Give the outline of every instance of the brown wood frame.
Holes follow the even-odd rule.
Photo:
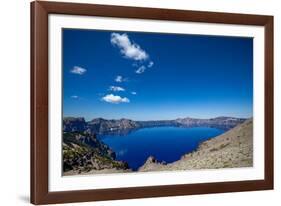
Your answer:
[[[87,4],[67,3],[35,1],[31,3],[31,203],[36,204],[61,203],[87,201],[109,200],[120,199],[152,197],[198,194],[245,191],[273,189],[273,80],[273,16],[207,12],[146,8],[111,6]],[[265,82],[265,148],[265,180],[259,180],[209,183],[157,186],[125,188],[70,191],[52,192],[48,191],[48,14],[62,14],[96,16],[128,18],[151,19],[177,21],[183,21],[230,24],[252,25],[265,26]]]

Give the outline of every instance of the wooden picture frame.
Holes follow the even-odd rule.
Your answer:
[[[34,204],[43,204],[62,203],[107,200],[154,197],[215,193],[248,191],[273,189],[273,80],[273,17],[271,16],[240,14],[192,11],[161,9],[112,6],[85,4],[36,1],[31,3],[31,202]],[[265,89],[265,107],[264,160],[264,180],[254,180],[191,184],[138,187],[106,189],[80,190],[52,192],[48,191],[48,126],[49,122],[48,113],[49,109],[48,102],[48,90],[49,86],[48,79],[48,14],[80,15],[85,16],[116,17],[121,18],[143,19],[196,22],[227,24],[250,25],[263,26],[265,29],[265,47],[264,54],[265,62],[264,66],[265,77],[264,81]]]

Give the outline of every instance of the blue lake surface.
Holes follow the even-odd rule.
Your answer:
[[[169,163],[180,159],[181,156],[192,151],[196,149],[200,143],[206,140],[221,134],[224,133],[224,130],[214,128],[204,127],[183,128],[177,127],[153,127],[151,128],[145,128],[134,131],[126,135],[118,136],[120,135],[107,135],[100,137],[102,141],[110,147],[116,154],[116,159],[119,160],[126,161],[133,170],[137,170],[141,166],[143,165],[146,160],[150,155],[154,156],[157,160],[162,161]]]

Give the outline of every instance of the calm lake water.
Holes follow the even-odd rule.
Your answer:
[[[178,160],[182,155],[190,152],[196,149],[201,142],[221,134],[225,131],[220,129],[204,127],[185,128],[173,127],[154,127],[152,128],[145,128],[134,131],[124,136],[112,135],[108,135],[101,137],[101,140],[116,152],[116,159],[126,161],[133,170],[137,170],[141,166],[143,165],[146,160],[150,155],[154,156],[157,160],[162,161],[169,163]]]

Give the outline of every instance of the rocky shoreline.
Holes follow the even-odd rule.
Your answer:
[[[169,164],[164,164],[160,162],[151,156],[147,159],[144,165],[140,167],[138,171],[142,172],[153,171],[165,171],[184,170],[207,169],[231,168],[244,167],[253,167],[253,122],[251,118],[245,122],[239,125],[225,133],[216,137],[210,139],[201,143],[197,150],[191,153],[186,154],[182,156],[180,160],[174,162]]]
[[[147,159],[143,166],[140,167],[137,172],[158,171],[188,170],[201,169],[235,168],[236,167],[251,167],[253,164],[253,122],[251,118],[222,134],[209,140],[202,142],[196,151],[183,155],[180,160],[167,164],[165,162],[161,162],[151,156]],[[67,123],[64,127],[65,130],[63,134],[63,175],[74,175],[115,173],[132,172],[127,163],[115,159],[116,157],[115,152],[97,138],[95,134],[88,130],[84,119],[79,119],[79,122],[84,122],[84,124],[76,124],[77,119],[66,119]],[[189,125],[194,125],[194,119],[191,124],[189,121]],[[118,126],[120,127],[124,127],[124,123]],[[135,125],[132,122],[128,125]],[[72,130],[68,131],[71,126]]]
[[[212,127],[220,129],[227,130],[234,128],[237,125],[243,123],[246,119],[242,118],[228,117],[219,117],[207,119],[189,118],[190,117],[182,118],[178,118],[174,120],[164,120],[142,121],[136,121],[124,118],[120,119],[109,119],[111,120],[100,118],[96,118],[89,121],[85,121],[84,117],[64,117],[63,120],[63,131],[68,132],[83,132],[93,134],[103,135],[108,134],[117,134],[119,135],[123,134],[125,135],[134,130],[142,128],[153,127],[167,126],[182,127]]]

